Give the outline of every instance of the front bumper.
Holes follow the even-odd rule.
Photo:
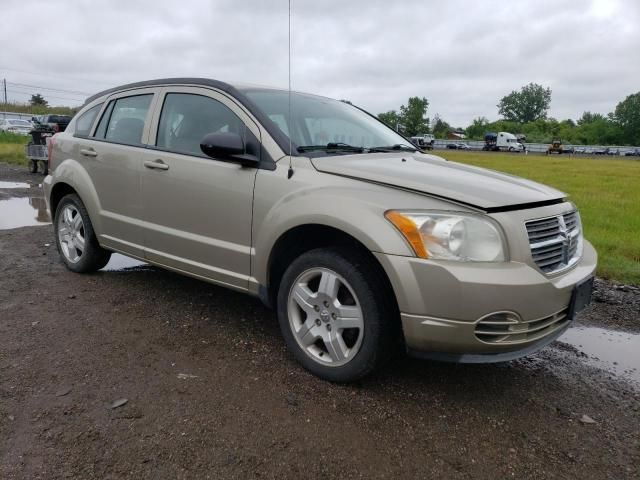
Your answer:
[[[544,346],[562,334],[570,322],[568,308],[575,285],[594,275],[598,256],[589,242],[585,241],[582,258],[569,270],[555,277],[546,276],[530,265],[514,261],[493,264],[428,261],[416,258],[381,254],[375,254],[388,275],[394,290],[401,313],[403,331],[408,351],[420,356],[465,362],[486,362],[507,360],[530,353]],[[479,322],[496,313],[514,318],[514,330],[518,335],[505,336],[506,340],[488,341],[476,332]],[[526,329],[536,327],[535,333],[527,334]]]

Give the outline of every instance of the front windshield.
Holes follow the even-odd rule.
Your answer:
[[[247,97],[282,130],[285,135],[290,138],[294,147],[301,151],[307,151],[310,147],[331,146],[335,148],[354,147],[366,149],[400,146],[412,148],[411,144],[401,136],[368,114],[345,102],[312,95],[293,92],[291,96],[291,121],[289,121],[289,94],[285,91],[258,89],[244,90]]]

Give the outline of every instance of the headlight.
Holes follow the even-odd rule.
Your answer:
[[[504,242],[498,226],[490,220],[480,216],[457,213],[449,214],[443,212],[409,211],[400,211],[390,210],[385,213],[385,217],[399,230],[409,243],[418,257],[423,258],[463,261],[490,262],[500,262],[506,260]]]

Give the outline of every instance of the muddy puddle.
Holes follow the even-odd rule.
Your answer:
[[[609,372],[617,376],[623,377],[640,386],[640,334],[634,334],[625,332],[594,327],[583,327],[579,326],[567,330],[558,341],[572,346],[586,355],[585,360],[588,364]]]
[[[149,265],[144,262],[121,254],[113,253],[107,265],[101,270],[104,271],[123,271],[133,269],[138,269]]]
[[[44,225],[51,222],[46,206],[45,200],[41,197],[14,197],[0,200],[0,230],[11,229],[20,227]],[[3,183],[12,183],[10,182],[0,182]]]

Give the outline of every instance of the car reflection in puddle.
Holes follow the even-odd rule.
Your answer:
[[[625,378],[640,386],[640,334],[636,334],[594,327],[586,327],[578,326],[569,329],[560,337],[559,342],[571,345],[586,355],[587,363],[596,367]]]
[[[45,200],[41,197],[14,197],[0,200],[0,230],[10,229],[28,226],[35,226],[49,224],[51,221],[47,209]]]

